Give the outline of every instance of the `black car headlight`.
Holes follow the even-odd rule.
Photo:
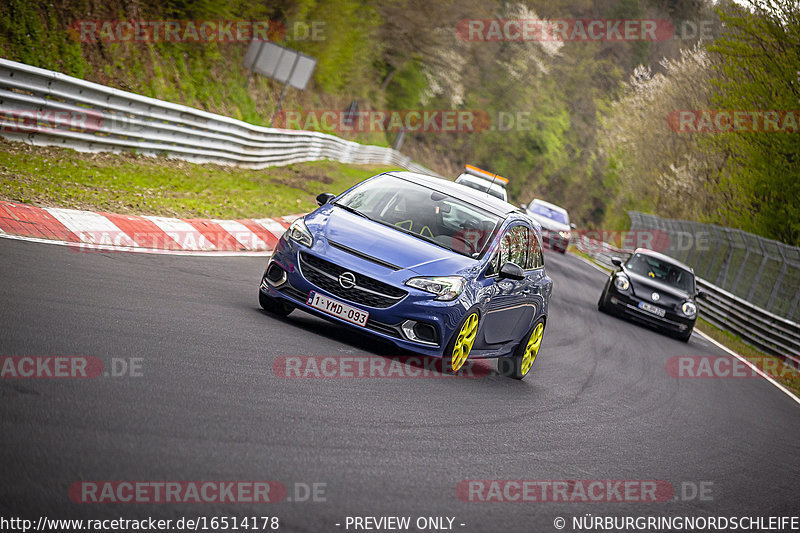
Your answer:
[[[681,309],[684,315],[688,317],[692,317],[696,315],[697,311],[697,307],[692,301],[687,301],[682,304]]]
[[[437,295],[436,300],[445,301],[451,301],[458,297],[461,293],[465,283],[465,278],[458,276],[447,276],[445,277],[417,277],[409,279],[404,283],[408,286],[422,290]]]
[[[622,275],[615,276],[614,283],[617,290],[624,291],[630,287],[630,283],[627,277]]]
[[[310,248],[313,244],[313,238],[302,218],[297,218],[290,226],[287,231],[288,237],[297,242]]]

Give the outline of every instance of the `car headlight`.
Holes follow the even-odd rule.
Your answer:
[[[313,238],[302,218],[298,218],[290,225],[287,231],[287,234],[289,238],[308,247],[312,247],[313,243]]]
[[[628,278],[622,275],[615,277],[614,282],[615,287],[620,291],[624,291],[628,289],[630,285]]]
[[[688,301],[683,303],[681,309],[684,314],[689,317],[696,315],[697,311],[696,305],[692,301]]]
[[[454,276],[446,277],[417,277],[409,279],[405,284],[410,287],[416,288],[437,295],[436,300],[445,301],[453,300],[461,294],[465,281],[464,277]]]
[[[572,234],[568,231],[560,231],[558,232],[559,236],[560,236],[565,239],[570,239],[571,235]]]

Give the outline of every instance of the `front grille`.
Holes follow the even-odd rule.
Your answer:
[[[306,302],[307,298],[307,294],[300,291],[287,283],[282,287],[279,290],[285,294],[293,298],[302,302]]]
[[[354,272],[356,286],[346,289],[339,284],[338,277],[349,270],[336,264],[304,252],[300,252],[300,258],[302,273],[306,279],[327,292],[346,300],[369,307],[380,308],[387,308],[397,303],[407,295],[406,291]]]
[[[371,319],[368,319],[366,326],[369,329],[394,337],[398,338],[402,338],[399,332],[397,327],[375,321]]]

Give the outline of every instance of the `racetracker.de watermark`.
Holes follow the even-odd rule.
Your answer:
[[[143,377],[143,358],[137,357],[113,357],[106,360],[93,356],[1,356],[0,361],[0,379],[71,379],[109,377],[115,378],[126,377]]]
[[[74,503],[88,504],[132,503],[137,504],[216,503],[241,503],[256,504],[275,503],[283,501],[287,495],[287,488],[279,481],[79,481],[73,483],[68,490],[69,497]]]
[[[670,20],[662,19],[539,19],[532,18],[519,19],[463,19],[456,24],[456,33],[461,40],[475,42],[534,42],[549,41],[572,42],[628,42],[641,41],[654,42],[682,38],[686,35],[698,36],[698,24],[686,21],[677,25]],[[710,22],[701,25],[703,35],[710,29]]]
[[[555,502],[575,503],[580,502],[664,502],[672,500],[675,494],[675,490],[672,484],[663,480],[529,480],[496,479],[492,480],[464,480],[458,483],[456,489],[457,497],[464,502]]]
[[[672,130],[679,133],[734,133],[738,132],[759,133],[800,133],[800,110],[677,110],[671,112],[667,118],[667,123]]]
[[[68,32],[77,40],[84,43],[104,42],[108,43],[153,42],[214,43],[248,43],[253,40],[262,41],[278,41],[288,38],[294,41],[307,40],[319,41],[324,39],[324,21],[300,22],[292,24],[287,28],[282,22],[266,20],[231,20],[227,19],[205,20],[174,20],[96,19],[94,20],[76,20],[71,23]]]
[[[729,379],[752,378],[766,375],[775,378],[800,378],[800,364],[789,360],[781,361],[776,358],[765,356],[759,356],[749,357],[746,362],[732,356],[697,356],[685,355],[669,357],[666,364],[666,371],[672,378],[703,379],[716,378]]]
[[[0,131],[12,133],[43,133],[66,130],[76,132],[95,133],[103,127],[105,119],[103,113],[87,109],[75,110],[25,109],[4,108],[0,110]]]
[[[443,372],[442,359],[434,357],[409,355],[388,357],[376,356],[283,356],[276,359],[272,365],[274,376],[284,378],[329,379],[335,378],[352,379],[364,378],[368,379],[441,378],[480,378],[488,376],[491,372],[490,362],[483,360],[467,360],[458,372],[454,374]]]
[[[327,110],[281,111],[276,115],[275,126],[279,128],[290,129],[361,133],[366,132],[465,132],[470,133],[488,130],[492,127],[492,119],[487,112],[479,110],[448,110],[410,109],[408,110],[371,110],[367,111]]]

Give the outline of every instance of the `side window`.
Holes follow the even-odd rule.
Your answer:
[[[508,233],[504,239],[504,243],[508,238],[508,257],[507,261],[511,261],[524,269],[526,268],[529,244],[529,235],[528,228],[524,226],[514,226]]]
[[[527,269],[534,269],[542,267],[544,264],[544,260],[539,240],[531,231],[530,236],[530,244],[528,256]]]
[[[503,236],[499,249],[492,258],[485,274],[489,276],[497,274],[501,266],[506,262],[513,262],[525,270],[528,259],[529,241],[530,231],[524,226],[515,226]]]

